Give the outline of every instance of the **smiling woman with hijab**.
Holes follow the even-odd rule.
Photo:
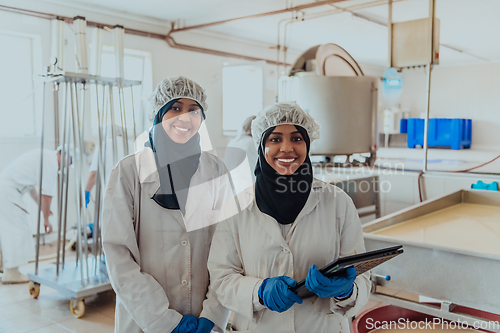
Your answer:
[[[144,332],[209,333],[212,329],[221,332],[225,328],[229,312],[223,308],[209,287],[209,276],[206,264],[210,245],[220,209],[231,196],[231,187],[225,167],[215,156],[201,150],[199,129],[204,119],[207,108],[205,90],[195,82],[183,77],[164,79],[156,89],[151,99],[156,116],[144,149],[121,160],[110,175],[104,200],[103,215],[103,244],[110,281],[116,294],[115,332]]]
[[[370,288],[368,272],[356,277],[356,270],[351,267],[332,279],[324,276],[317,269],[340,257],[365,252],[365,248],[360,221],[351,199],[339,188],[313,178],[311,161],[308,156],[311,142],[319,137],[319,125],[295,103],[277,103],[262,110],[252,124],[252,133],[258,153],[255,185],[237,196],[240,207],[247,207],[235,215],[233,202],[227,204],[222,213],[224,221],[219,223],[213,239],[208,263],[213,289],[223,306],[235,312],[232,327],[237,332],[309,333],[334,332],[349,332],[349,320],[367,302]],[[303,300],[289,289],[302,279],[306,279],[306,287],[316,295]]]

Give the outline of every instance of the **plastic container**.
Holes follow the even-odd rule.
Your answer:
[[[418,145],[423,146],[424,142],[424,132],[425,120],[420,118],[408,118],[407,123],[407,148],[414,148]]]
[[[400,133],[407,133],[407,128],[408,120],[407,118],[403,118],[401,119],[400,120]]]
[[[489,183],[485,183],[480,180],[475,184],[471,184],[471,188],[474,189],[489,190],[494,191],[498,191],[498,183],[496,182]]]
[[[468,149],[471,145],[472,123],[471,119],[456,118],[452,119],[442,118],[429,118],[429,126],[428,147],[448,147],[454,150],[464,149]],[[421,118],[409,118],[407,121],[407,148],[414,148],[418,145],[423,146],[424,140],[424,132],[425,120]]]

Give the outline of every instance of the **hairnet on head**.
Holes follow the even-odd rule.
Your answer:
[[[319,138],[319,131],[320,127],[311,116],[302,110],[299,105],[294,102],[279,102],[265,108],[265,109],[258,113],[257,117],[253,120],[251,128],[252,132],[252,136],[256,147],[258,149],[263,133],[268,129],[279,125],[288,124],[301,126],[306,130],[311,142]]]
[[[194,81],[182,76],[177,77],[167,78],[159,83],[149,100],[153,108],[153,116],[166,104],[174,99],[188,98],[194,100],[202,107],[204,112],[206,112],[208,108],[208,104],[205,102],[207,97],[204,88]]]
[[[242,128],[241,133],[251,135],[251,128],[252,122],[256,117],[257,116],[253,115],[245,119],[242,125]]]
[[[73,159],[79,160],[79,148],[76,148],[74,151],[74,147],[73,144],[67,144],[67,143],[63,145],[59,145],[56,149],[56,153],[61,153],[61,157],[64,149],[65,154],[69,155],[70,158]],[[76,156],[73,155],[76,153]]]

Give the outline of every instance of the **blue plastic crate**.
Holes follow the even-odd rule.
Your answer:
[[[400,133],[407,133],[407,129],[408,119],[404,118],[403,118],[401,119],[400,120]]]
[[[416,118],[408,118],[407,125],[407,148],[414,148],[418,145],[423,146],[424,138],[423,133],[424,135],[424,127],[425,123],[424,119]]]
[[[464,149],[468,149],[471,145],[472,123],[471,119],[456,118],[452,119],[442,118],[429,118],[429,128],[428,147],[448,147],[454,150]],[[424,139],[423,135],[424,131],[425,120],[420,118],[409,118],[407,122],[407,144],[408,148],[414,148],[418,145],[423,146]]]

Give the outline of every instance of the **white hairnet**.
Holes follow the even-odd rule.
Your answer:
[[[307,131],[310,141],[311,142],[319,138],[319,131],[320,127],[311,116],[302,110],[299,105],[294,102],[279,102],[265,108],[265,109],[258,113],[257,117],[253,120],[251,128],[254,141],[257,150],[263,134],[269,128],[279,125],[288,124],[301,126]]]
[[[242,129],[241,132],[242,134],[246,134],[251,135],[251,128],[252,122],[256,117],[257,116],[253,115],[245,119],[242,125]]]
[[[64,145],[60,145],[56,148],[56,152],[57,152],[61,153],[61,157],[63,153],[62,151],[64,150],[65,154],[69,155],[69,157],[73,160],[79,160],[79,152],[80,152],[79,148],[76,148],[76,156],[74,156],[74,152],[75,153],[73,144],[67,144],[67,143],[63,146]]]
[[[191,99],[199,103],[205,113],[208,108],[208,104],[206,102],[206,96],[204,88],[194,81],[182,76],[177,77],[167,78],[159,83],[153,93],[150,97],[149,100],[153,108],[154,115],[166,104],[174,99],[187,98]]]

